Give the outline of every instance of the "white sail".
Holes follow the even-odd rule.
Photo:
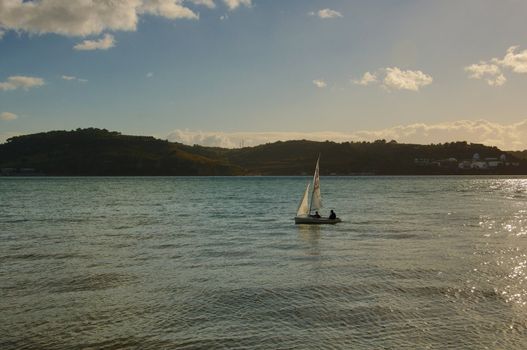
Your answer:
[[[320,190],[319,167],[319,159],[317,159],[317,161],[314,175],[313,180],[313,190],[312,194],[310,207],[310,211],[315,210],[320,210],[322,207],[321,195]]]
[[[310,184],[308,183],[303,197],[301,202],[297,211],[297,217],[308,216],[309,212],[308,197]]]

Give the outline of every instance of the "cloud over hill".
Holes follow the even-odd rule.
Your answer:
[[[517,150],[527,149],[527,119],[516,123],[508,124],[502,124],[485,120],[464,120],[432,124],[419,123],[395,126],[390,128],[375,130],[366,130],[347,132],[326,131],[316,132],[223,132],[199,131],[176,129],[167,136],[168,140],[175,141],[191,145],[195,144],[233,148],[243,146],[252,146],[277,141],[306,139],[317,141],[329,140],[338,142],[353,141],[372,141],[378,139],[395,140],[402,143],[416,143],[421,144],[440,143],[458,141],[465,141],[495,146],[502,149]]]

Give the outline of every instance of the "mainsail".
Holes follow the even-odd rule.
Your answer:
[[[297,217],[306,216],[308,216],[310,209],[309,210],[308,200],[310,183],[308,183],[302,200],[297,211]]]
[[[310,208],[310,212],[313,210],[320,210],[322,207],[320,188],[319,169],[319,162],[320,156],[317,160],[315,171],[313,179],[313,190],[311,200]]]

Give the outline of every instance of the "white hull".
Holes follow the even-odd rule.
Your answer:
[[[304,217],[297,217],[299,216],[295,217],[295,224],[333,224],[340,223],[342,219],[338,218],[334,219],[324,218]]]

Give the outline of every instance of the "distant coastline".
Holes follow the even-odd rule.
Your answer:
[[[395,141],[378,140],[373,142],[321,142],[302,140],[269,143],[264,145],[231,149],[195,145],[191,146],[143,136],[131,136],[103,129],[90,128],[68,131],[53,131],[14,137],[0,145],[0,176],[237,176],[242,175],[299,176],[311,174],[313,162],[320,152],[324,171],[321,176],[429,175],[527,175],[527,151],[517,152],[504,151],[494,147],[464,142],[425,145],[409,144],[400,144]]]

